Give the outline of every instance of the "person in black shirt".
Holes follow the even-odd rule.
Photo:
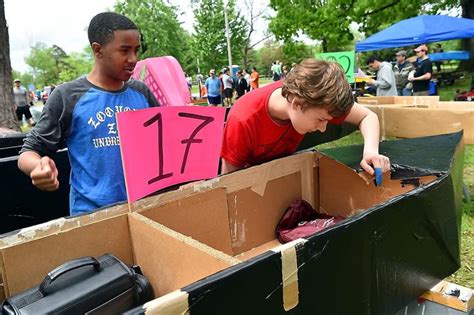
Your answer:
[[[247,89],[247,82],[241,71],[239,70],[237,73],[238,81],[236,89],[237,93],[237,99],[238,99],[246,93]]]
[[[429,92],[430,80],[432,76],[432,64],[427,55],[428,49],[426,45],[421,45],[414,50],[418,58],[416,70],[413,76],[409,76],[409,80],[413,82],[413,96],[428,96]]]

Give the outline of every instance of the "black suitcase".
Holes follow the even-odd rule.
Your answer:
[[[4,301],[2,310],[4,315],[17,314],[25,315],[36,314],[118,314],[140,305],[154,298],[153,290],[147,279],[142,275],[138,267],[129,267],[113,255],[105,254],[97,259],[90,257],[80,258],[66,263],[50,272],[39,286],[25,291],[11,297]]]

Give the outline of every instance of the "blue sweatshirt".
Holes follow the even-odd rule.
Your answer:
[[[34,151],[43,156],[51,156],[60,148],[67,146],[69,158],[71,165],[70,188],[70,211],[71,215],[83,213],[127,199],[124,177],[123,173],[116,120],[116,113],[121,112],[141,109],[159,105],[152,93],[142,82],[133,80],[125,83],[124,87],[117,91],[108,91],[95,86],[85,78],[81,78],[74,81],[58,86],[50,96],[39,121],[35,127],[27,136],[21,152]]]

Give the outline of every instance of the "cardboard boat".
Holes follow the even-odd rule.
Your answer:
[[[38,284],[50,270],[68,260],[84,256],[97,256],[110,252],[129,264],[138,264],[154,286],[156,299],[134,310],[129,314],[283,314],[290,311],[294,314],[393,314],[460,267],[459,247],[461,211],[463,154],[462,132],[438,136],[383,142],[380,151],[390,157],[394,167],[391,178],[385,175],[383,187],[375,187],[372,179],[354,171],[360,161],[362,146],[353,146],[329,150],[323,154],[309,151],[213,179],[184,186],[177,190],[146,198],[130,205],[119,205],[79,217],[59,219],[4,235],[0,239],[0,268],[3,281],[2,292],[8,296]],[[349,216],[346,220],[317,234],[282,245],[275,240],[275,228],[286,207],[299,197],[309,201],[320,212]]]
[[[53,158],[59,171],[59,177],[60,187],[58,191],[52,192],[43,192],[34,187],[31,183],[31,179],[24,175],[17,167],[18,155],[26,135],[24,132],[12,135],[6,135],[0,138],[0,172],[2,180],[0,180],[0,191],[2,194],[2,203],[0,203],[0,234],[46,222],[50,220],[69,215],[69,190],[70,164],[67,150],[58,151]],[[340,138],[354,131],[357,127],[346,123],[341,125],[328,125],[327,131],[322,134],[318,132],[317,133],[307,134],[301,143],[298,150],[302,150],[314,147],[315,145],[335,140]]]

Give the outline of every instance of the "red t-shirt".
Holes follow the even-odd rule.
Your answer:
[[[231,110],[228,117],[224,133],[223,148],[222,146],[221,157],[231,164],[239,168],[260,164],[275,159],[293,154],[304,136],[298,133],[293,127],[291,123],[285,124],[279,124],[272,120],[268,110],[268,102],[271,95],[275,90],[281,87],[282,81],[269,84],[246,94],[236,101]],[[346,116],[332,120],[328,123],[339,124],[343,122]]]

